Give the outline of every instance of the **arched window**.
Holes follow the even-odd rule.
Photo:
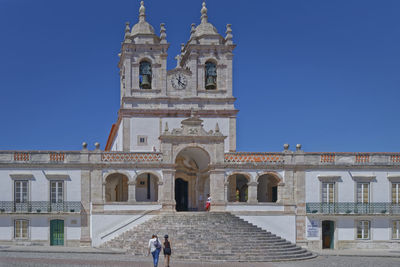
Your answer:
[[[208,61],[207,61],[205,65],[205,88],[208,90],[213,90],[217,89],[217,67],[215,63]]]
[[[139,72],[139,85],[141,89],[151,89],[152,87],[151,82],[152,84],[152,72],[151,63],[147,61],[142,61],[141,63],[140,61]]]

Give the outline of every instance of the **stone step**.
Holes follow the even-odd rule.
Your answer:
[[[218,260],[229,261],[268,261],[280,259],[307,258],[314,257],[311,253],[270,232],[266,231],[243,220],[229,213],[188,212],[190,213],[166,214],[162,214],[151,219],[145,223],[134,228],[126,232],[114,239],[102,245],[102,247],[113,248],[122,248],[127,250],[131,254],[139,256],[143,256],[147,254],[147,247],[148,241],[152,234],[158,234],[161,240],[165,233],[169,234],[172,245],[174,257],[176,258],[212,261]]]

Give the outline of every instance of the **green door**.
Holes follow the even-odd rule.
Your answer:
[[[63,246],[64,244],[64,221],[62,220],[51,220],[50,223],[50,245],[53,246]]]

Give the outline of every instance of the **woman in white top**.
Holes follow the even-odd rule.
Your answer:
[[[157,267],[158,265],[159,256],[161,249],[161,243],[157,236],[153,234],[151,239],[149,240],[148,249],[148,254],[150,254],[151,252],[153,259],[154,267]]]

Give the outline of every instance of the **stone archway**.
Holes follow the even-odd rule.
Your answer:
[[[258,202],[269,202],[276,203],[278,200],[278,186],[280,182],[280,179],[275,175],[271,173],[267,173],[260,176],[259,176],[258,180],[257,193],[257,198]]]
[[[243,174],[233,174],[229,176],[227,180],[228,184],[227,193],[227,201],[230,202],[247,202],[248,200],[248,184],[250,180],[250,178]]]
[[[199,147],[186,147],[179,152],[175,159],[176,168],[175,171],[175,181],[174,192],[176,204],[176,211],[203,211],[205,207],[205,202],[210,189],[209,169],[210,159],[209,155],[206,151]]]
[[[139,174],[136,179],[135,193],[135,197],[137,202],[157,202],[158,200],[158,189],[159,177],[154,174],[149,172],[145,172]]]
[[[114,173],[107,176],[105,183],[105,198],[106,202],[127,202],[128,200],[128,178],[126,175],[119,173]]]

